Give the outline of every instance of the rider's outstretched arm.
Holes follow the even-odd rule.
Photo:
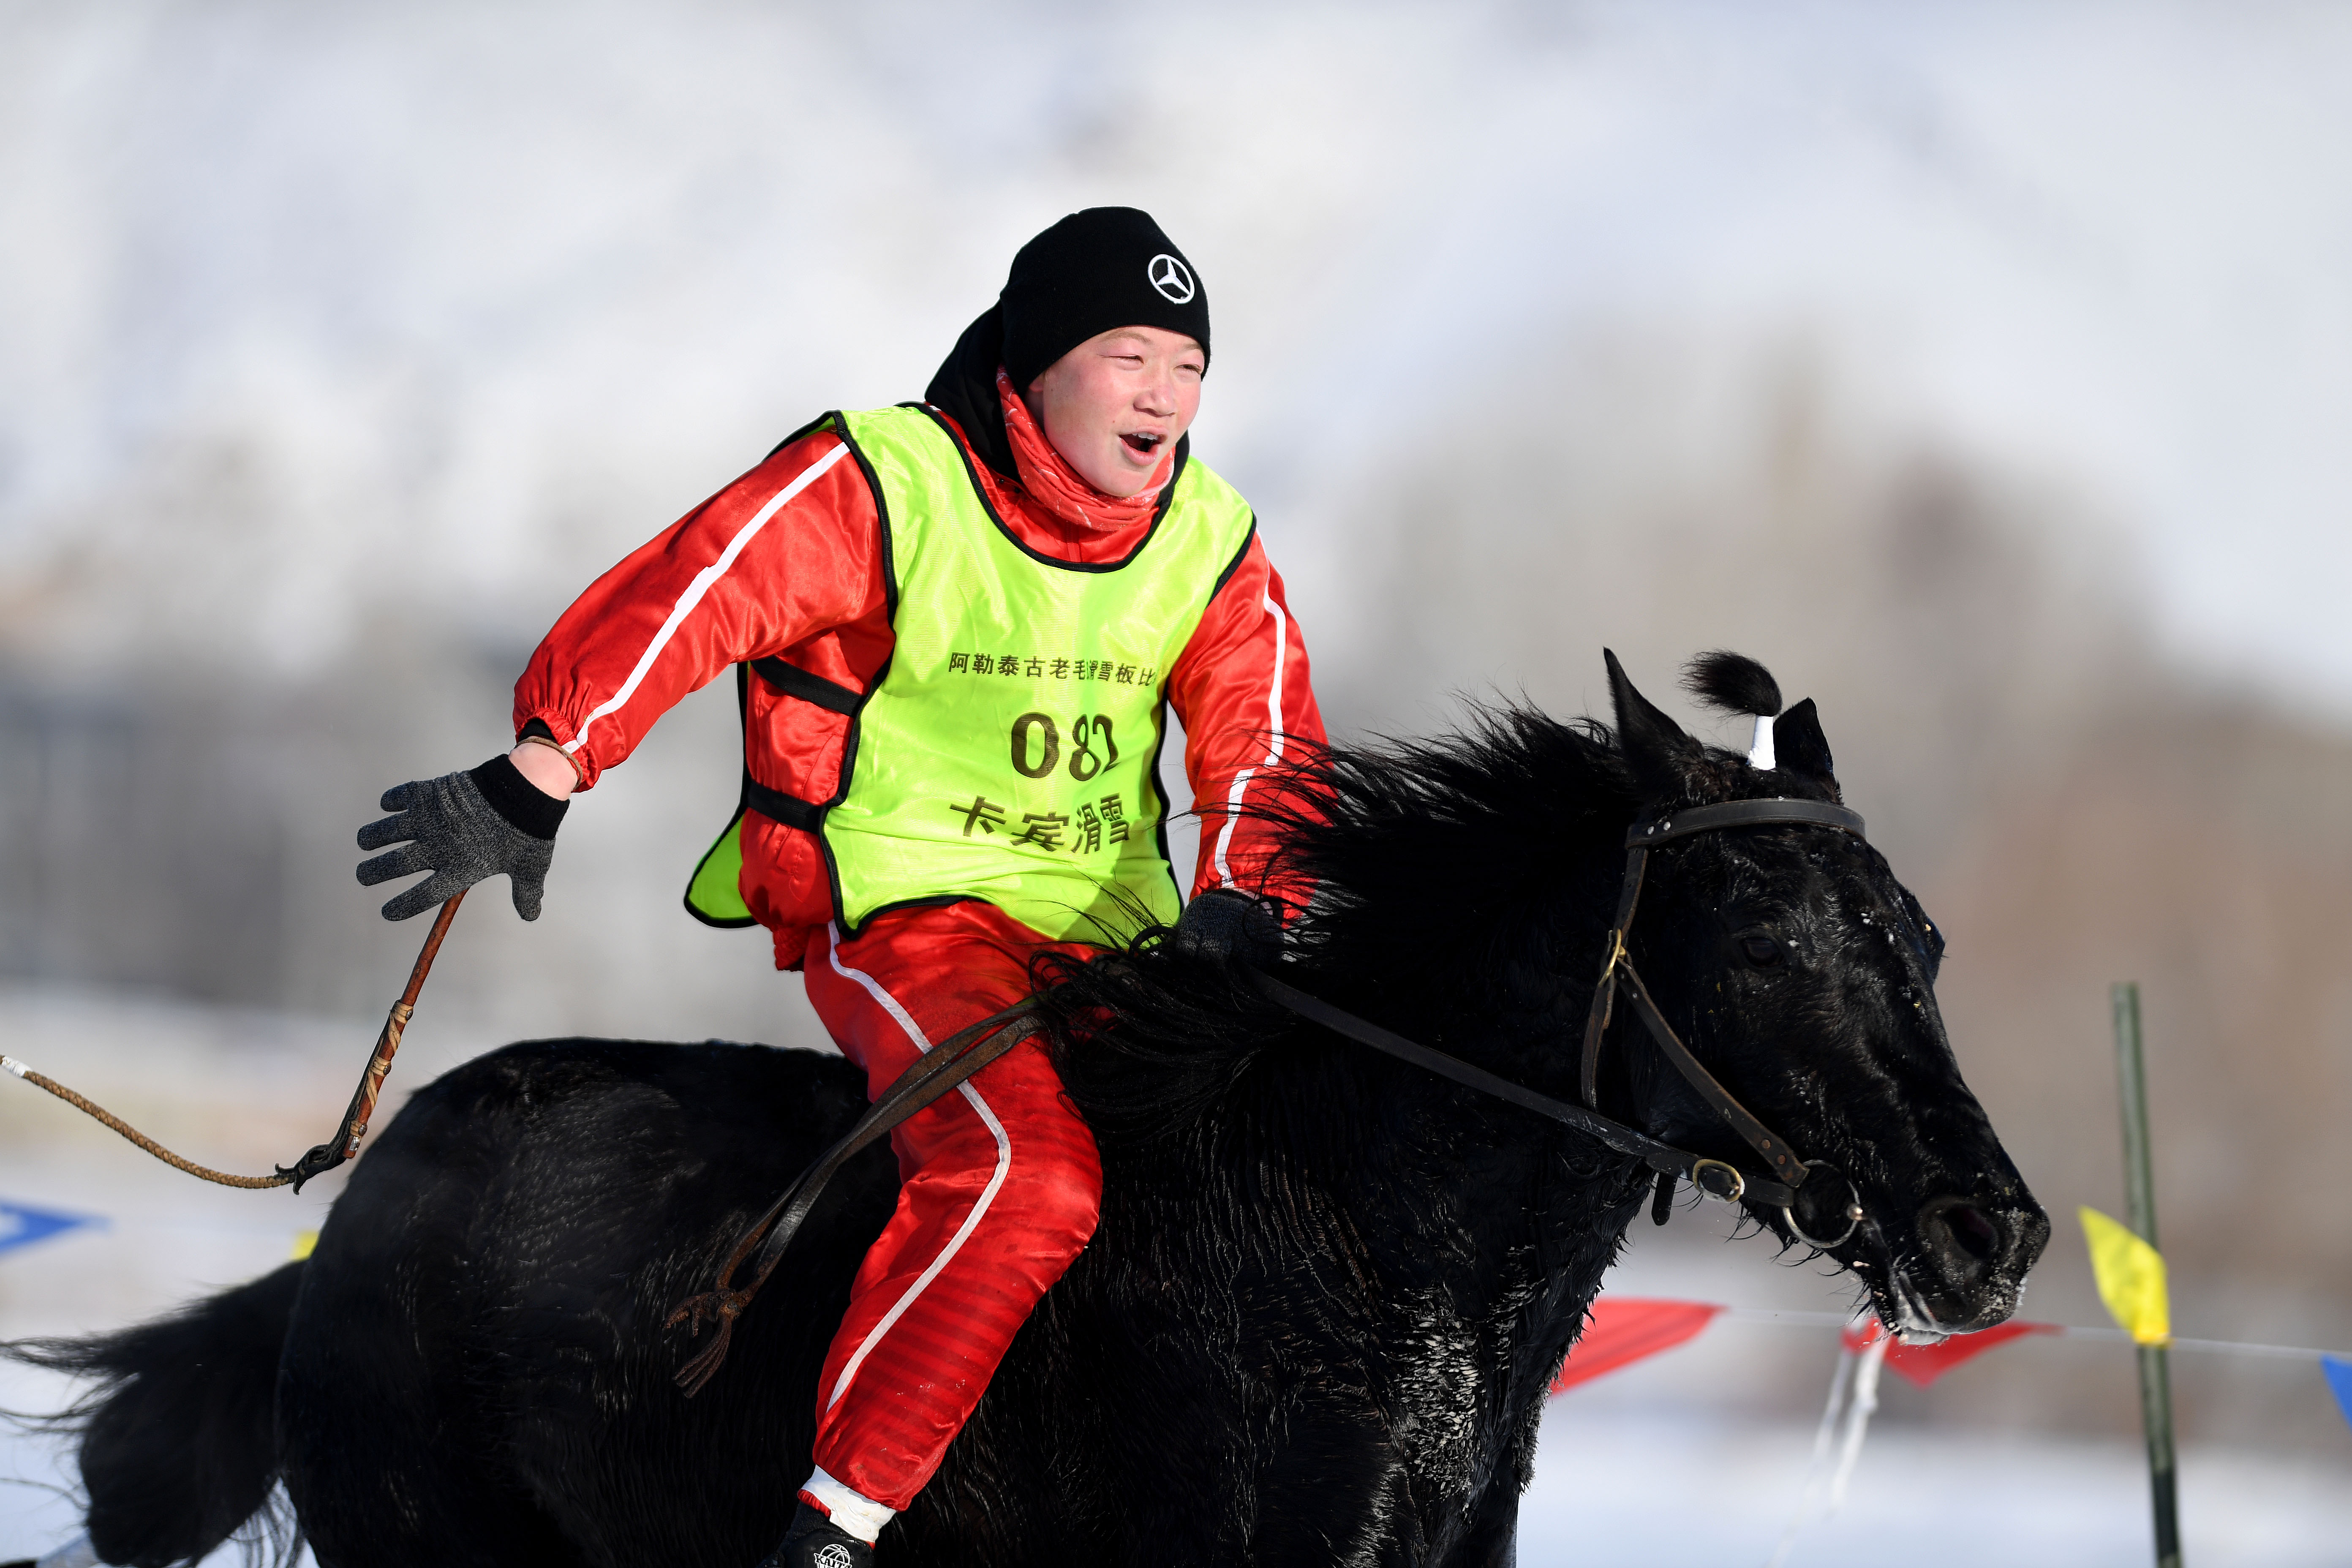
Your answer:
[[[827,631],[874,623],[887,640],[879,528],[869,489],[838,437],[820,431],[788,444],[598,579],[562,616],[535,652],[515,690],[516,751],[467,771],[398,786],[383,798],[389,816],[362,830],[361,847],[385,850],[358,868],[363,886],[429,870],[433,874],[384,905],[386,919],[405,919],[492,875],[509,875],[519,913],[534,920],[565,799],[628,755],[664,710],[738,661],[787,651]],[[809,660],[813,671],[848,685],[861,684],[855,669],[821,668],[863,652],[848,635],[825,639]]]
[[[874,620],[887,640],[879,527],[871,492],[840,437],[821,431],[789,444],[599,578],[564,613],[536,650],[516,689],[513,720],[519,738],[539,724],[573,764],[582,790],[630,754],[662,712],[739,661],[786,651],[827,629]],[[812,672],[856,686],[856,673],[845,667]]]

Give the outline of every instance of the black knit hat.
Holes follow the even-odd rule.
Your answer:
[[[1192,337],[1201,344],[1205,363],[1210,345],[1209,316],[1204,289],[1194,268],[1149,215],[1132,207],[1097,207],[1072,214],[1032,239],[1017,253],[1000,299],[1003,323],[1003,365],[1015,387],[1024,389],[1068,351],[1098,333],[1127,326],[1152,326]]]

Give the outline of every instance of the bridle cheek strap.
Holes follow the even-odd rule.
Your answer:
[[[1602,966],[1583,1035],[1580,1074],[1581,1099],[1588,1109],[1598,1110],[1598,1068],[1602,1040],[1612,1016],[1615,988],[1620,969],[1631,967],[1625,950],[1625,939],[1636,909],[1645,872],[1647,848],[1630,847],[1616,915],[1604,939]]]
[[[1733,1131],[1767,1161],[1776,1179],[1792,1191],[1805,1181],[1809,1165],[1790,1144],[1748,1110],[1694,1056],[1668,1023],[1638,974],[1626,944],[1652,847],[1698,834],[1749,826],[1810,826],[1828,827],[1864,838],[1864,818],[1844,806],[1822,802],[1769,798],[1696,807],[1634,823],[1626,835],[1628,856],[1616,917],[1604,939],[1602,966],[1583,1035],[1580,1085],[1586,1108],[1598,1111],[1600,1051],[1613,1016],[1616,992],[1622,985],[1649,1036],[1684,1079]]]
[[[1806,1166],[1785,1140],[1778,1137],[1736,1099],[1696,1058],[1667,1023],[1629,961],[1622,964],[1624,987],[1635,1011],[1665,1057],[1709,1105],[1740,1137],[1767,1160],[1776,1178],[1791,1188],[1801,1185],[1807,1173]]]

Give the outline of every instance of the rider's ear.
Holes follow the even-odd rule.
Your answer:
[[[1620,743],[1645,798],[1655,800],[1673,796],[1682,792],[1688,766],[1701,755],[1701,748],[1667,715],[1647,700],[1633,685],[1612,650],[1604,649]]]
[[[1818,719],[1815,702],[1808,698],[1788,710],[1773,722],[1773,743],[1778,768],[1834,786],[1832,756]]]

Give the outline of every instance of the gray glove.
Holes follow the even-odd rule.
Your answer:
[[[381,807],[397,814],[362,826],[356,841],[364,851],[404,846],[360,863],[355,874],[362,886],[372,886],[425,870],[433,874],[383,904],[383,918],[394,921],[410,919],[490,876],[508,875],[515,910],[525,921],[539,918],[555,832],[569,805],[539,790],[502,754],[473,770],[397,785],[382,795]]]
[[[1232,889],[1213,889],[1200,893],[1186,904],[1171,940],[1174,949],[1184,956],[1221,964],[1237,960],[1258,967],[1272,964],[1281,957],[1284,928],[1272,902]]]

